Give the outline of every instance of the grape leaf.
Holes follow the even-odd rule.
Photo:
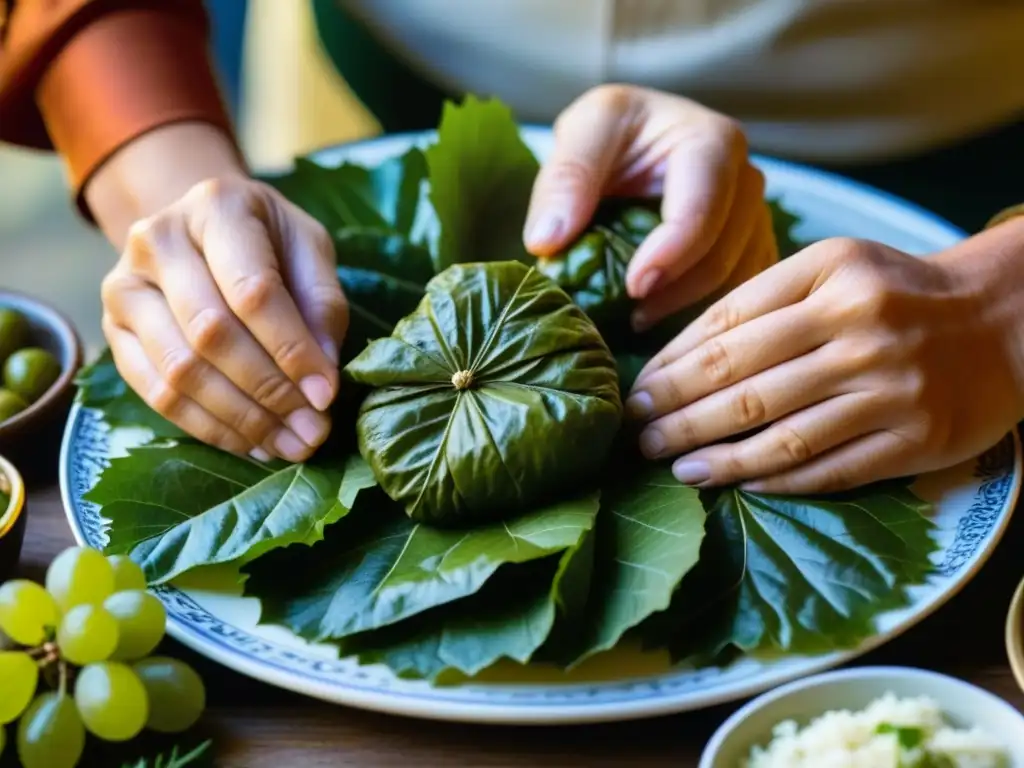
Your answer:
[[[426,283],[434,276],[431,255],[424,247],[412,244],[402,236],[385,231],[349,228],[336,233],[335,246],[339,265],[337,273],[349,304],[350,318],[341,359],[342,366],[363,350],[368,342],[376,338],[390,335],[399,320],[414,311],[424,295]]]
[[[630,391],[635,381],[643,368],[650,359],[649,356],[626,353],[619,353],[615,355],[616,364],[619,375],[619,387],[624,399]]]
[[[82,406],[102,412],[104,421],[111,427],[140,427],[150,430],[156,438],[174,439],[185,436],[184,432],[151,409],[127,384],[116,369],[110,350],[106,348],[93,363],[82,368],[74,381],[79,389],[78,401]]]
[[[758,494],[732,489],[712,495],[700,564],[682,583],[667,617],[674,625],[673,652],[678,656],[696,655],[702,659],[712,659],[732,646],[743,652],[770,651],[813,653],[853,646],[873,633],[876,614],[907,604],[906,586],[921,583],[933,569],[929,557],[939,547],[931,535],[934,525],[925,515],[932,506],[914,495],[904,481],[892,481],[829,497],[792,497]],[[664,646],[660,630],[648,639]]]
[[[355,454],[331,467],[279,462],[264,464],[197,443],[187,442],[170,446],[144,446],[130,450],[126,457],[113,458],[85,499],[98,504],[109,521],[107,554],[129,554],[143,569],[150,583],[161,584],[195,567],[217,563],[244,563],[271,550],[294,543],[311,544],[323,538],[324,528],[347,514],[359,491],[376,484],[367,465]]]
[[[401,234],[414,243],[428,246],[431,233],[436,224],[424,187],[427,173],[427,165],[423,153],[414,147],[401,156],[388,159],[373,169],[349,163],[327,168],[308,158],[297,158],[291,172],[262,178],[298,206],[322,223],[329,232],[334,233],[351,226]]]
[[[502,659],[509,659],[525,665],[550,638],[557,619],[570,623],[580,616],[586,600],[593,563],[593,530],[560,555],[501,569],[474,595],[427,611],[409,620],[356,636],[342,643],[343,653],[357,655],[361,663],[383,663],[401,677],[426,678],[436,683],[442,675],[453,671],[471,677]]]
[[[793,229],[800,220],[797,216],[783,206],[777,198],[767,200],[771,213],[774,234],[781,260],[788,257],[802,249],[805,245],[796,239],[793,233]]]
[[[581,646],[576,654],[575,663],[615,646],[625,633],[652,615],[669,607],[673,594],[683,578],[697,563],[704,532],[705,512],[698,491],[679,483],[665,465],[627,465],[630,469],[625,479],[602,491],[601,512],[598,517],[594,561],[594,577],[588,601],[587,617],[582,625]]]
[[[440,226],[439,240],[435,259],[435,271],[439,273],[454,263],[516,260],[531,266],[534,260],[526,251],[523,241],[523,228],[533,183],[539,169],[536,158],[520,137],[519,129],[509,108],[496,99],[480,100],[470,94],[460,105],[447,102],[444,107],[436,142],[425,150],[430,188],[430,198]]]
[[[556,503],[507,521],[461,530],[432,528],[412,521],[381,492],[361,495],[355,515],[330,529],[324,541],[310,550],[276,552],[247,565],[246,594],[262,600],[262,623],[282,624],[306,639],[317,641],[342,638],[393,624],[432,608],[474,594],[504,564],[529,562],[571,548],[592,527],[599,503],[596,494]],[[280,579],[280,573],[289,573],[290,579]]]

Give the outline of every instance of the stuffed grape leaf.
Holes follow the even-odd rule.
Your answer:
[[[508,516],[578,489],[603,468],[620,425],[622,409],[615,362],[595,326],[561,289],[534,269],[512,262],[452,266],[429,282],[426,296],[416,311],[398,323],[391,337],[375,340],[345,368],[351,379],[373,388],[361,404],[356,427],[360,449],[386,494],[403,505],[411,518],[441,525]]]
[[[533,509],[512,521],[491,523],[464,530],[444,530],[413,521],[379,492],[361,494],[355,513],[329,530],[324,541],[307,551],[292,548],[273,553],[247,566],[246,594],[260,598],[263,605],[261,622],[284,625],[304,638],[316,641],[341,639],[402,622],[432,608],[476,594],[502,565],[531,562],[576,546],[593,526],[599,502],[596,493]],[[289,573],[290,579],[281,579],[281,573]]]
[[[144,446],[132,450],[124,457],[113,458],[85,499],[100,505],[109,520],[107,554],[127,554],[142,567],[150,583],[163,583],[198,566],[220,563],[243,563],[273,549],[295,543],[311,544],[323,538],[324,528],[348,514],[359,491],[375,484],[372,474],[359,456],[352,455],[337,468],[279,462],[268,465],[233,455],[199,443],[187,442],[169,446]]]
[[[602,334],[617,333],[628,327],[630,313],[634,304],[626,291],[626,273],[637,247],[660,222],[660,216],[650,207],[630,201],[608,200],[602,204],[586,232],[560,253],[552,257],[538,260],[537,268],[570,294],[573,299],[593,320]]]

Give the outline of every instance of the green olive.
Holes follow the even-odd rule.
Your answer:
[[[29,337],[29,324],[22,314],[12,309],[0,307],[0,365],[4,362],[10,355],[27,344]]]
[[[3,368],[3,382],[4,386],[30,403],[41,397],[60,376],[61,366],[51,353],[41,348],[25,348],[17,351],[8,358]]]
[[[22,397],[6,389],[0,388],[0,423],[6,421],[26,408],[27,404]]]

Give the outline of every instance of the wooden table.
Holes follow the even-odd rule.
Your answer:
[[[209,734],[215,741],[215,765],[231,768],[293,768],[399,766],[519,766],[600,767],[695,766],[706,740],[739,703],[691,714],[641,721],[593,726],[535,728],[478,726],[436,723],[375,714],[323,703],[270,687],[216,665],[169,640],[167,652],[191,662],[207,682],[209,701],[202,734],[188,736],[192,744]],[[1024,710],[1024,697],[1011,676],[1003,644],[1004,621],[1012,593],[1024,572],[1024,517],[1016,516],[995,554],[974,580],[945,607],[900,638],[858,663],[918,666],[948,673],[981,685]],[[73,542],[55,485],[29,491],[30,513],[21,570],[29,577],[41,579],[47,563],[63,548]],[[88,768],[119,768],[119,759],[88,764]]]

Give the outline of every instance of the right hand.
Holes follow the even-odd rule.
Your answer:
[[[628,295],[639,302],[631,320],[636,331],[644,331],[677,311],[725,293],[779,261],[770,211],[764,199],[764,176],[750,161],[745,137],[738,123],[686,98],[633,86],[601,85],[583,94],[558,117],[554,130],[554,149],[539,173],[533,191],[525,233],[526,245],[532,254],[547,258],[568,245],[588,224],[602,196],[661,196],[662,223],[641,243],[629,265],[626,278]]]
[[[119,262],[103,281],[103,328],[119,372],[150,407],[192,436],[224,450],[264,460],[276,456],[294,462],[305,461],[326,438],[331,428],[327,410],[339,390],[338,351],[348,324],[348,307],[335,272],[335,256],[331,239],[320,224],[267,185],[239,176],[203,181],[168,208],[134,224]]]

